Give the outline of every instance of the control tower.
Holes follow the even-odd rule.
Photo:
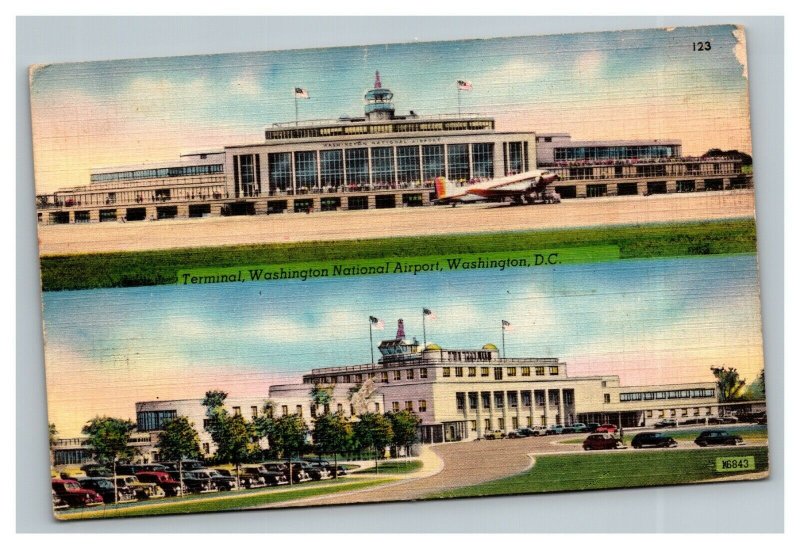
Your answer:
[[[380,76],[379,71],[376,71],[375,76],[374,88],[368,91],[365,95],[365,113],[367,121],[389,120],[394,119],[395,109],[392,102],[393,94],[389,89],[383,87]]]

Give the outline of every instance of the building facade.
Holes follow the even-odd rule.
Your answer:
[[[537,134],[533,131],[499,132],[493,117],[469,114],[423,116],[416,113],[396,114],[392,94],[376,74],[375,86],[365,94],[364,116],[272,124],[264,130],[263,139],[257,143],[225,146],[217,150],[182,155],[176,162],[93,170],[90,184],[36,196],[39,223],[53,224],[152,220],[227,215],[264,215],[288,212],[329,211],[427,206],[436,198],[433,182],[438,176],[463,185],[528,171],[542,165],[554,170],[563,181],[554,189],[566,198],[729,189],[751,185],[751,177],[743,174],[739,159],[682,159],[680,140],[593,142],[573,142],[568,134]]]

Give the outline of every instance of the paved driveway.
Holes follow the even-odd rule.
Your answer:
[[[566,440],[574,439],[582,435],[569,434],[565,435],[506,440],[488,441],[483,440],[458,443],[450,443],[423,447],[423,470],[417,474],[397,482],[359,491],[305,499],[292,502],[270,505],[264,507],[300,507],[320,505],[415,500],[431,494],[466,486],[470,486],[521,473],[533,466],[535,455],[559,453],[584,453],[580,444],[561,444]],[[700,449],[690,441],[679,441],[678,448],[666,451],[695,450]],[[665,451],[661,449],[642,449],[635,452]],[[760,446],[767,443],[759,441],[747,444],[751,446]],[[630,442],[630,436],[626,436],[626,442]],[[589,452],[594,455],[603,451]]]

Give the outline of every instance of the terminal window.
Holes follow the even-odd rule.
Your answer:
[[[477,420],[470,420],[470,430],[473,432],[477,431]]]
[[[392,408],[393,412],[399,412],[400,409],[398,401],[393,401],[392,404]]]
[[[393,371],[393,379],[396,381],[400,381],[401,379],[401,372],[400,370],[397,370]]]
[[[476,377],[477,371],[476,367],[469,367],[468,370],[468,377]]]
[[[549,374],[552,375],[558,375],[559,371],[559,370],[558,366],[553,366],[549,367]]]
[[[405,410],[409,411],[413,411],[413,401],[405,401]]]
[[[544,376],[544,367],[539,366],[541,367],[535,367],[535,372],[537,376]]]
[[[516,367],[511,367],[507,368],[507,375],[510,376],[515,376],[517,375],[517,371]]]
[[[455,373],[456,377],[463,377],[463,367],[455,367]]]
[[[427,409],[427,404],[426,400],[419,400],[418,403],[418,411],[421,412],[425,412]]]
[[[450,371],[450,367],[443,367],[443,377],[450,377],[451,373]]]
[[[406,379],[411,380],[413,380],[415,376],[414,375],[414,370],[412,369],[408,369],[406,372]]]
[[[420,378],[425,379],[429,376],[428,375],[427,368],[420,368]]]
[[[384,383],[388,383],[389,381],[388,376],[388,372],[381,372],[381,382]]]
[[[481,376],[484,377],[488,377],[489,375],[489,368],[487,367],[481,367]]]
[[[531,375],[531,371],[530,367],[522,367],[521,371],[521,375],[524,376],[529,376]]]
[[[465,394],[460,392],[456,394],[456,406],[457,410],[463,410],[465,407]]]

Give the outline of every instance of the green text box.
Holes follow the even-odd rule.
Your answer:
[[[551,268],[559,265],[619,260],[620,252],[617,246],[583,247],[517,251],[449,254],[438,255],[346,260],[329,260],[308,262],[264,264],[258,265],[185,269],[177,272],[177,285],[242,282],[263,282],[291,280],[306,280],[315,278],[405,274],[415,275],[432,272],[463,271],[490,269],[501,271],[515,269]]]
[[[756,470],[755,456],[733,456],[731,457],[716,457],[716,471],[723,473],[746,471]]]

